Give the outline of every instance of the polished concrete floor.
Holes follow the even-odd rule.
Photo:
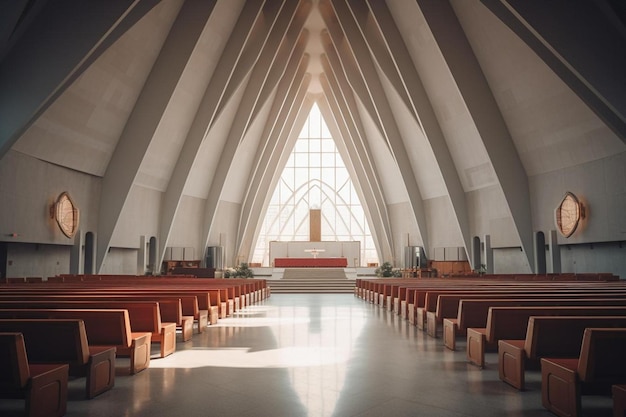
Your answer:
[[[520,392],[498,380],[496,354],[487,354],[488,365],[482,370],[465,362],[464,342],[459,343],[459,351],[453,352],[444,348],[441,340],[431,338],[389,313],[350,295],[343,294],[331,295],[275,294],[261,303],[244,309],[234,317],[222,320],[202,334],[195,334],[191,341],[178,343],[176,353],[166,358],[153,357],[150,368],[134,376],[117,376],[114,389],[91,400],[82,399],[83,380],[71,381],[67,416],[86,417],[148,416],[152,417],[239,416],[246,417],[339,416],[442,416],[446,417],[479,416],[551,416],[541,405],[540,376],[535,372],[527,375],[528,391]],[[611,399],[592,397],[583,401],[584,416],[611,416]],[[17,415],[6,408],[16,404],[5,402],[0,415]]]

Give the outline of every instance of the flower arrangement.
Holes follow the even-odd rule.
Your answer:
[[[385,262],[381,265],[375,270],[376,276],[381,277],[401,277],[402,275],[400,270],[396,269],[394,269],[390,262]]]
[[[241,263],[240,265],[234,268],[226,268],[224,271],[224,278],[250,278],[254,277],[254,272],[249,267],[248,263]]]

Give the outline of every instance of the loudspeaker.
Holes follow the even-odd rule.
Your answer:
[[[207,268],[223,269],[223,247],[219,246],[210,246],[206,248],[205,263]]]

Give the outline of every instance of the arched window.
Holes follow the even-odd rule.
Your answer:
[[[309,210],[314,209],[321,209],[321,241],[360,241],[361,253],[361,263],[378,262],[378,257],[364,211],[346,167],[317,105],[314,104],[274,191],[265,216],[253,256],[253,261],[269,266],[269,241],[309,241]]]

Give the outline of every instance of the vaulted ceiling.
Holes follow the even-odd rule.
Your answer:
[[[125,230],[132,229],[128,205],[138,208],[152,191],[159,193],[156,231],[161,251],[182,238],[173,231],[195,229],[193,245],[199,248],[216,241],[225,227],[231,229],[231,256],[249,258],[268,199],[312,104],[318,103],[359,190],[381,259],[397,259],[403,245],[422,245],[430,251],[440,247],[461,247],[469,253],[472,235],[494,234],[498,245],[521,247],[532,270],[532,236],[537,224],[531,178],[624,153],[626,140],[626,42],[623,7],[618,1],[537,3],[520,0],[247,0],[210,1],[156,0],[58,1],[26,0],[3,4],[0,13],[0,157],[15,152],[100,179],[97,214],[98,264],[104,263],[109,247],[127,245]],[[220,215],[219,206],[233,202],[238,212],[230,216]],[[203,202],[191,210],[183,201],[190,198]]]

